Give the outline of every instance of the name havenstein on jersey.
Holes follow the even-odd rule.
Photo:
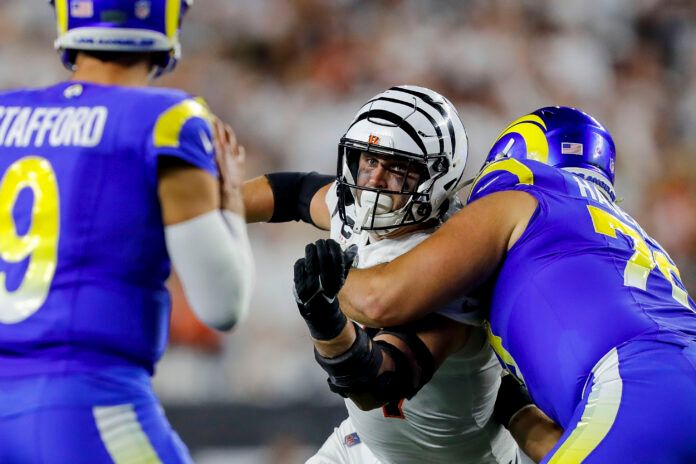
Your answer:
[[[30,146],[39,147],[46,145],[53,147],[69,146],[88,147],[94,147],[100,143],[108,115],[108,109],[103,106],[88,107],[84,106],[76,107],[36,107],[0,106],[0,146],[26,147]]]

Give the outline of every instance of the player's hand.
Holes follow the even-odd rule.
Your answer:
[[[307,245],[305,249],[305,257],[297,261],[294,266],[294,293],[298,307],[310,330],[312,337],[317,340],[329,340],[335,338],[345,326],[347,320],[341,311],[336,296],[342,287],[355,255],[354,249],[344,253],[338,243],[333,240],[319,240],[312,244]]]
[[[216,162],[219,172],[219,176],[221,199],[221,208],[229,210],[239,214],[244,214],[244,206],[241,187],[243,183],[246,152],[244,147],[238,144],[236,136],[230,125],[226,124],[217,117],[213,115],[213,128],[214,144],[216,155]]]

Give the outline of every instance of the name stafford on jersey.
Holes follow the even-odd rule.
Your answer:
[[[100,143],[108,115],[108,110],[105,106],[55,107],[40,107],[0,106],[0,146],[12,147],[41,147],[47,144],[52,147],[70,146],[85,147],[94,147]]]

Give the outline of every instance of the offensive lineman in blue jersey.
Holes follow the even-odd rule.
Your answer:
[[[166,345],[170,302],[164,283],[170,272],[170,258],[176,265],[195,313],[211,327],[227,331],[246,313],[250,295],[251,256],[245,227],[240,189],[244,153],[228,126],[214,120],[204,105],[178,90],[144,88],[153,77],[173,68],[179,53],[178,30],[190,0],[162,0],[147,2],[122,0],[54,1],[59,35],[56,44],[67,67],[74,72],[70,81],[42,89],[0,92],[0,407],[0,463],[72,463],[191,462],[189,453],[170,427],[150,386],[150,376]]]
[[[364,270],[351,270],[340,294],[341,308],[347,316],[372,326],[406,323],[479,286],[490,297],[489,339],[499,357],[513,375],[526,384],[535,403],[566,431],[541,463],[696,463],[696,446],[693,439],[696,416],[696,310],[669,255],[616,205],[613,187],[615,152],[610,134],[596,120],[576,109],[548,106],[514,121],[499,136],[474,184],[467,206],[415,249],[388,264]],[[347,325],[334,343],[342,343],[345,350],[330,366],[369,364],[374,356],[372,346],[351,346],[356,329]],[[306,271],[324,281],[343,269],[342,257],[325,256],[317,270]],[[382,370],[391,368],[380,360]]]

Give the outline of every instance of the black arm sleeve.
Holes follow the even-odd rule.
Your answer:
[[[403,398],[412,398],[424,384],[431,379],[436,368],[434,360],[428,349],[415,333],[404,330],[390,330],[379,333],[387,333],[400,339],[407,345],[413,354],[413,361],[393,345],[382,340],[373,342],[364,330],[354,324],[356,332],[356,340],[346,352],[334,358],[324,358],[315,351],[315,358],[322,368],[329,374],[328,383],[332,391],[346,397],[352,394],[369,394],[381,404]],[[394,369],[380,373],[384,353],[388,354],[394,363]]]
[[[323,175],[313,172],[308,173],[292,172],[266,174],[273,193],[274,199],[274,209],[273,214],[269,222],[275,223],[301,220],[307,223],[315,225],[311,219],[310,206],[312,199],[318,190],[334,181],[336,176]]]

